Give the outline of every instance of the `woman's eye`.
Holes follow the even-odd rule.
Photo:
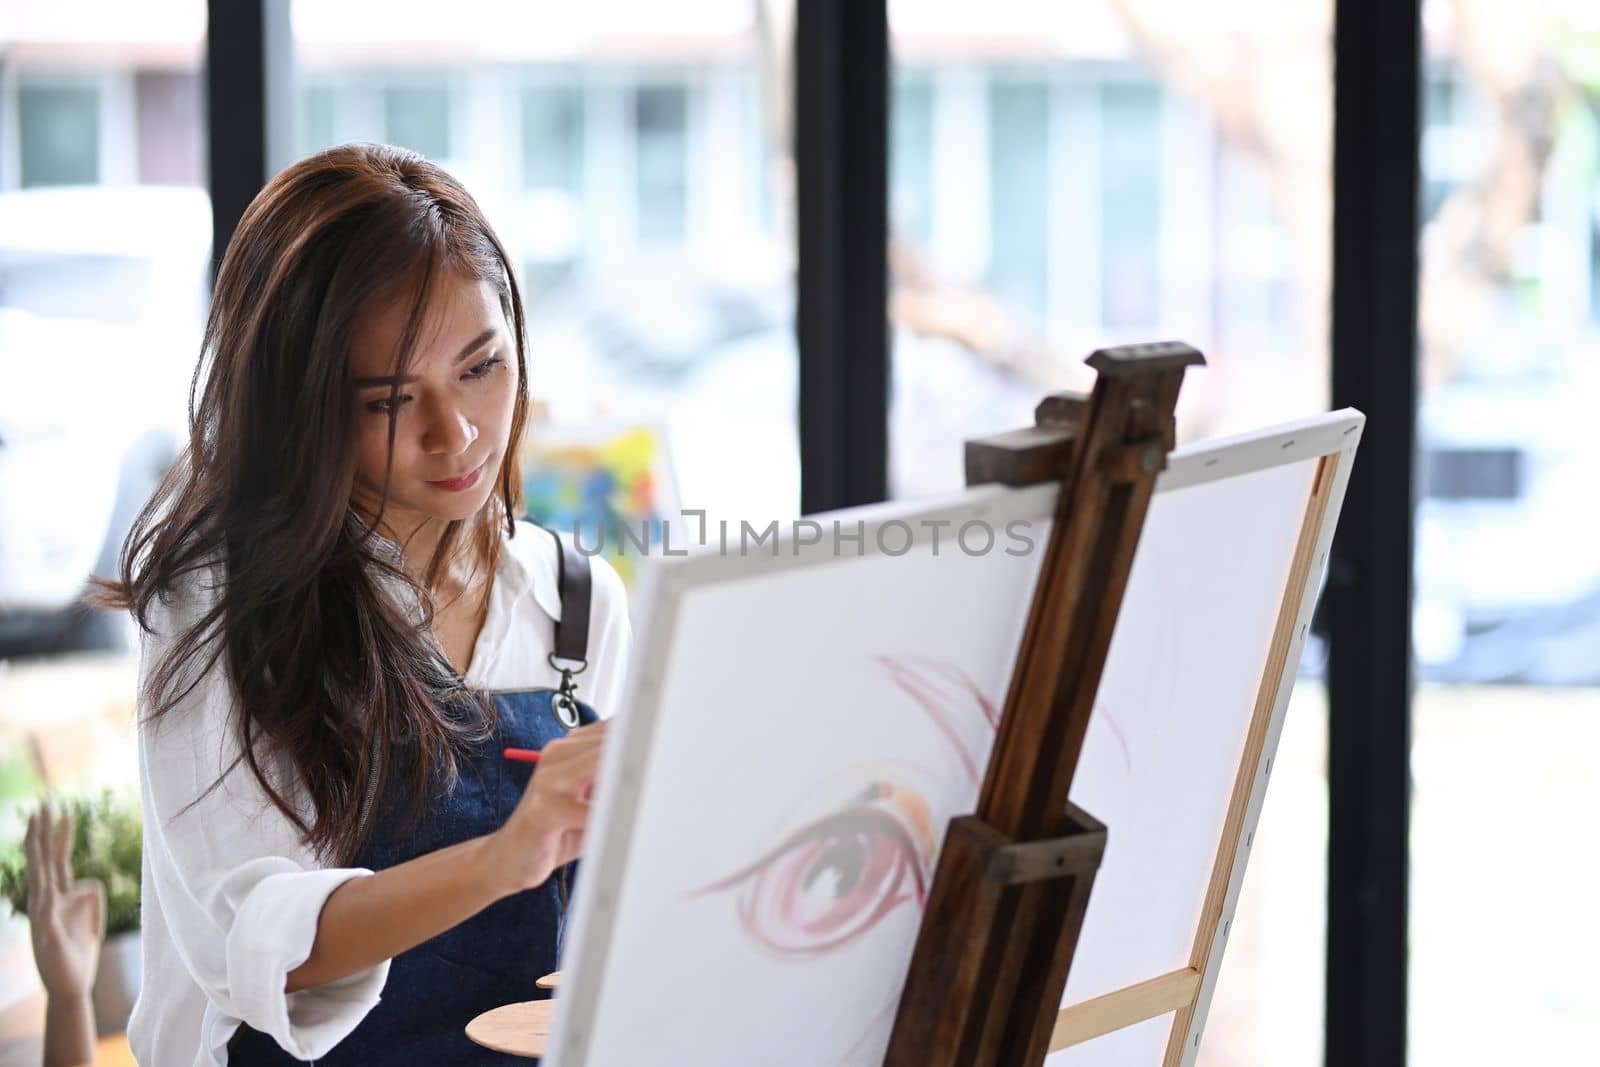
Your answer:
[[[787,955],[817,956],[856,941],[908,900],[923,908],[935,852],[925,805],[915,792],[880,780],[872,783],[849,805],[798,830],[764,856],[733,875],[691,892],[693,897],[738,889],[736,908],[740,922],[751,937],[773,951]]]
[[[387,397],[367,403],[367,409],[372,412],[386,414],[397,410],[401,406],[412,399],[407,395],[403,394],[393,398]]]
[[[467,376],[473,378],[481,378],[487,376],[495,366],[503,362],[503,358],[496,356],[491,356],[470,369]]]

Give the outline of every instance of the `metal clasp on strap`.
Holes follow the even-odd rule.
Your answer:
[[[576,668],[560,666],[553,650],[547,657],[550,667],[559,673],[561,678],[557,693],[552,702],[554,712],[559,722],[568,730],[576,728],[580,722],[576,696],[577,684],[573,679],[587,669],[587,660],[567,661],[578,663]]]

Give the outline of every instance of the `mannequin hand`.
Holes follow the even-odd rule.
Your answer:
[[[515,810],[500,829],[490,835],[491,875],[506,895],[543,884],[556,869],[579,857],[607,723],[603,721],[577,728],[543,747],[540,760]]]
[[[27,891],[27,909],[36,964],[46,992],[55,999],[86,995],[93,984],[105,929],[106,905],[104,886],[96,880],[74,881],[70,864],[74,822],[70,812],[54,812],[47,802],[29,819],[25,840]]]

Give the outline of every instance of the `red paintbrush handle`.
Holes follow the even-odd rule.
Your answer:
[[[505,748],[503,752],[503,757],[508,760],[530,763],[538,763],[540,759],[540,752],[536,750],[513,748]]]

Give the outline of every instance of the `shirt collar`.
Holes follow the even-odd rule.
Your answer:
[[[504,580],[509,587],[508,592],[527,593],[552,620],[559,621],[561,615],[557,547],[551,540],[549,531],[525,520],[515,523],[515,536],[503,534],[497,580]]]
[[[491,616],[497,600],[502,608],[509,608],[519,596],[529,595],[554,622],[561,619],[557,546],[550,542],[549,531],[530,522],[519,520],[515,525],[515,536],[501,528],[501,544],[495,586],[491,592]],[[369,543],[373,552],[398,567],[403,565],[403,555],[398,545],[374,531]]]

